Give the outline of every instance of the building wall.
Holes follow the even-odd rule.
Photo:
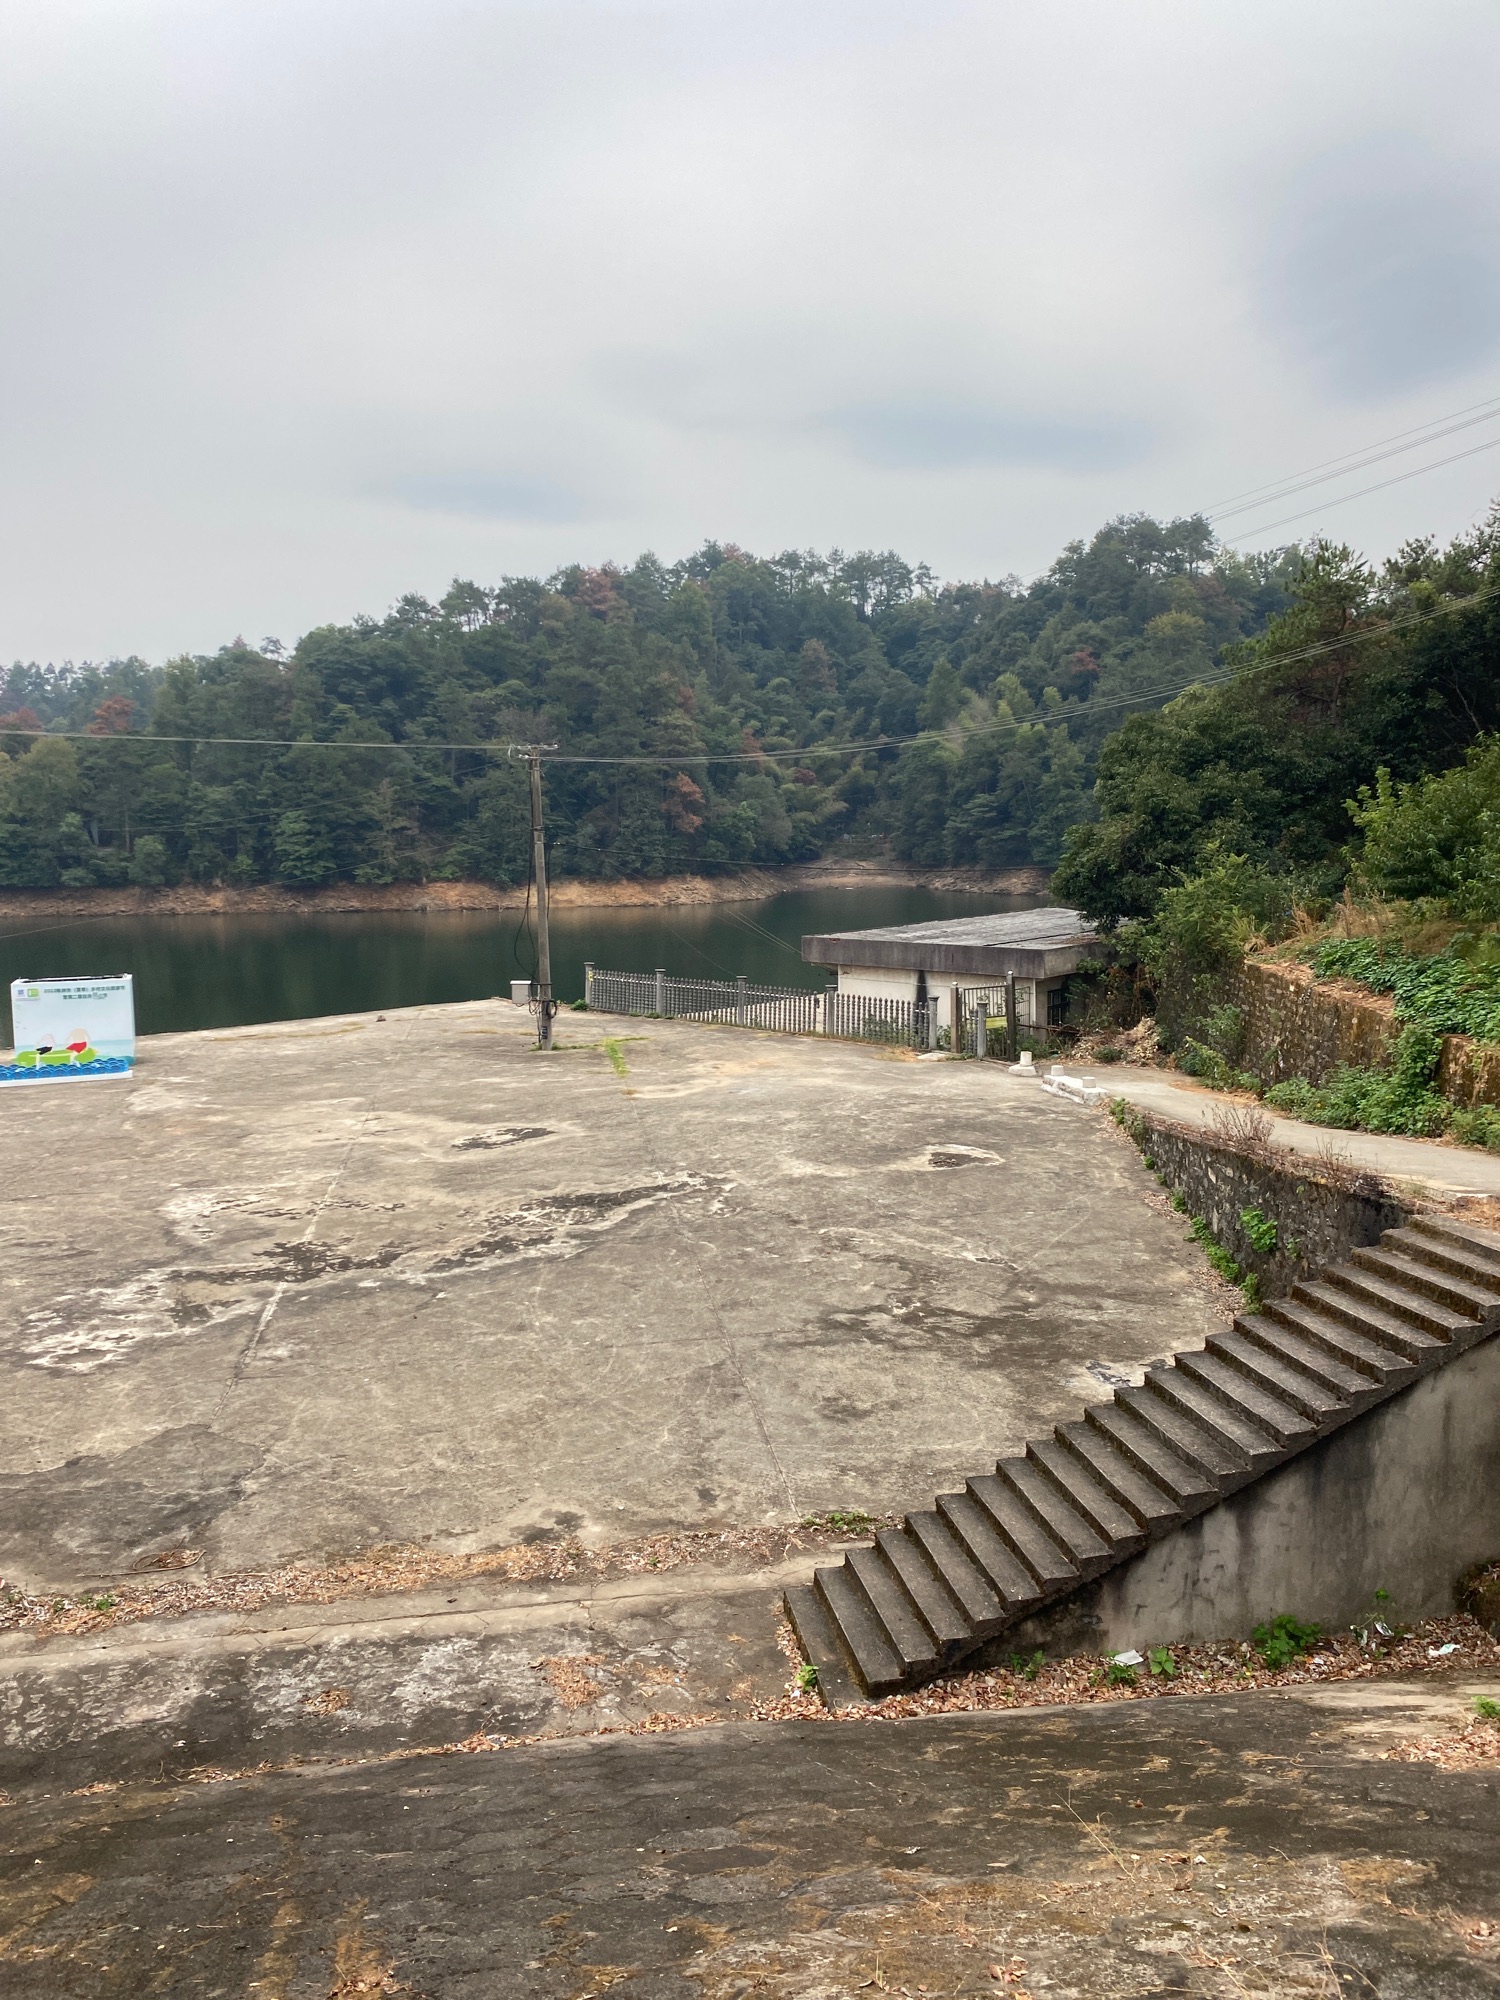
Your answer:
[[[917,992],[917,972],[913,970],[887,970],[879,967],[838,967],[839,992],[867,997],[914,1002]],[[1016,983],[1018,1017],[1022,1027],[1032,1027],[1038,1019],[1045,1025],[1047,989],[1064,984],[1060,979],[1043,983],[1018,979]],[[940,1028],[951,1028],[953,977],[931,972],[927,973],[928,998],[936,1003]],[[982,989],[976,982],[958,981],[962,991],[987,990],[991,996],[991,1014],[1003,1014],[1005,1002],[1005,983],[999,980]]]

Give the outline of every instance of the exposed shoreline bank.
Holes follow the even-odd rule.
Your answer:
[[[293,890],[280,885],[137,887],[0,891],[0,924],[10,917],[38,915],[190,915],[478,912],[521,908],[526,898],[525,886],[506,888],[480,882],[428,882],[384,885],[338,884],[311,890]],[[702,905],[760,900],[790,891],[897,887],[1001,895],[1043,895],[1050,879],[1045,869],[924,868],[892,861],[850,860],[817,862],[713,876],[681,876],[625,880],[561,879],[551,884],[551,902],[560,908]]]

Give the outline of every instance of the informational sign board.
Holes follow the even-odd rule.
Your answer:
[[[10,1058],[0,1058],[0,1085],[104,1079],[128,1074],[135,1059],[135,1027],[132,976],[125,974],[116,976],[15,980],[10,991],[15,1048]]]

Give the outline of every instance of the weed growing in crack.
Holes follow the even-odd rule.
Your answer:
[[[810,1515],[803,1518],[802,1525],[808,1528],[821,1528],[840,1533],[864,1533],[875,1525],[874,1517],[860,1510],[843,1510],[835,1509],[820,1515]]]

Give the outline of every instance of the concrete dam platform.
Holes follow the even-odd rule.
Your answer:
[[[564,1014],[556,1054],[535,1052],[530,1017],[497,1001],[149,1039],[131,1079],[9,1093],[4,1108],[12,1173],[0,1267],[0,1576],[29,1590],[104,1588],[143,1565],[191,1556],[202,1575],[417,1542],[462,1551],[574,1536],[591,1546],[662,1531],[785,1522],[831,1510],[898,1511],[1173,1352],[1200,1345],[1225,1320],[1203,1260],[1138,1159],[1094,1117],[991,1065],[906,1059],[890,1051],[690,1025]]]

